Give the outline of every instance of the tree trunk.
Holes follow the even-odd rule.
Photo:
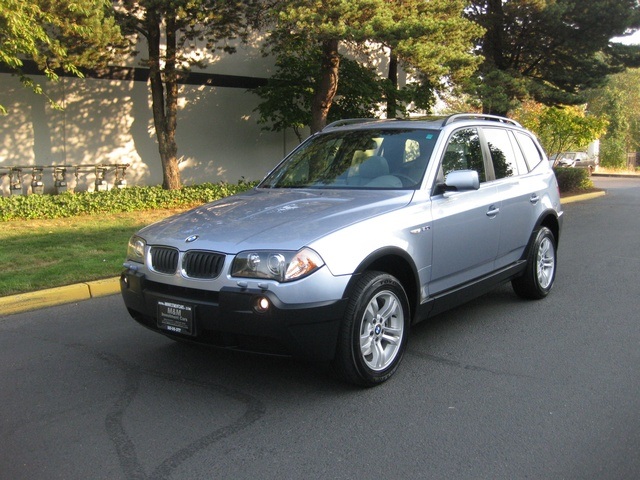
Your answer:
[[[327,123],[328,114],[330,109],[338,87],[340,58],[338,52],[338,40],[324,40],[322,46],[322,70],[319,84],[313,98],[312,105],[311,134],[315,133],[323,129]]]
[[[505,117],[507,117],[509,112],[508,110],[503,109],[490,106],[483,105],[482,112],[483,114],[490,115],[495,115]]]
[[[177,158],[177,146],[175,137],[177,122],[177,106],[178,90],[176,66],[176,40],[175,17],[166,19],[166,53],[164,76],[164,83],[160,65],[161,59],[160,47],[161,39],[160,27],[162,19],[154,9],[149,9],[146,14],[149,48],[149,62],[153,117],[159,148],[163,172],[163,188],[171,190],[181,188],[181,181]]]
[[[504,54],[504,30],[505,16],[502,0],[489,0],[487,3],[487,10],[486,15],[488,20],[486,25],[486,30],[483,43],[483,53],[485,57],[486,72],[492,69],[506,71],[508,67]],[[482,110],[484,114],[491,114],[505,116],[508,112],[503,101],[496,104],[493,96],[489,95],[483,102]],[[493,85],[493,89],[504,89],[506,85]]]
[[[397,110],[397,100],[398,78],[398,58],[391,49],[389,60],[389,65],[388,78],[390,81],[390,87],[387,93],[387,118],[396,118]]]
[[[504,46],[503,42],[505,18],[503,4],[503,0],[489,0],[487,3],[487,14],[488,21],[486,27],[487,28],[484,39],[483,53],[487,62],[493,65],[500,70],[506,70],[507,67],[504,56]]]

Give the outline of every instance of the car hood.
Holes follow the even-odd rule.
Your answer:
[[[269,249],[296,250],[334,231],[354,223],[401,208],[411,201],[414,191],[367,190],[255,189],[248,192],[210,203],[146,227],[139,232],[149,245],[164,245],[177,247],[181,250],[193,249],[218,251],[224,253],[235,253],[248,249]]]

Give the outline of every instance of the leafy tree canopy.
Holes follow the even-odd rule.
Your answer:
[[[481,98],[485,112],[504,114],[516,106],[518,101],[529,97],[548,105],[584,103],[586,90],[601,85],[609,74],[619,72],[630,66],[637,65],[640,58],[640,47],[612,43],[610,39],[640,28],[640,7],[636,0],[474,0],[467,11],[469,18],[485,28],[486,32],[480,41],[480,51],[485,58],[475,87],[477,95]]]
[[[379,60],[382,48],[389,59],[389,73],[387,83],[379,79],[383,88],[373,86],[367,93],[378,94],[377,104],[381,104],[387,96],[387,116],[395,116],[396,109],[402,110],[404,106],[397,106],[396,100],[404,103],[412,100],[421,106],[429,106],[434,100],[433,88],[445,77],[450,81],[470,75],[479,62],[472,50],[472,39],[482,33],[482,29],[462,16],[465,1],[435,0],[427,2],[419,0],[329,0],[321,1],[277,0],[266,19],[271,22],[268,45],[278,58],[278,83],[272,82],[258,93],[265,98],[272,87],[282,91],[285,84],[280,80],[302,78],[305,71],[294,72],[295,65],[303,66],[307,60],[291,62],[292,57],[314,59],[316,67],[307,71],[306,91],[312,94],[306,108],[309,113],[302,116],[299,109],[288,121],[274,124],[274,128],[303,123],[311,126],[312,132],[320,129],[327,123],[336,94],[340,100],[346,98],[345,89],[339,86],[343,75],[340,65],[344,58],[341,52],[348,50],[365,69]],[[277,103],[267,101],[261,105],[262,119],[278,117],[283,119],[293,112],[285,107],[277,113]],[[418,80],[398,93],[397,66],[398,62]],[[299,89],[299,83],[290,82],[292,89]],[[365,103],[364,110],[370,110],[369,105]]]
[[[601,140],[601,164],[617,168],[626,167],[626,153],[640,150],[640,91],[638,87],[640,83],[640,69],[630,69],[621,73],[612,75],[604,86],[591,92],[589,96],[589,110],[599,115],[606,116],[610,122],[607,132]]]
[[[82,78],[81,67],[94,67],[103,63],[112,55],[114,47],[121,44],[122,40],[119,29],[113,17],[111,3],[106,0],[0,0],[0,63],[18,75],[25,86],[32,88],[37,93],[43,94],[42,87],[22,72],[25,58],[35,62],[39,69],[51,80],[58,80],[58,68]],[[0,112],[7,113],[1,105]]]
[[[536,102],[529,101],[522,104],[514,113],[514,117],[527,128],[536,133],[543,147],[549,156],[566,151],[586,150],[588,144],[598,139],[605,133],[608,123],[606,117],[587,114],[585,106],[546,106]]]
[[[609,118],[610,124],[609,132],[622,130],[627,138],[629,151],[640,149],[640,88],[640,69],[630,69],[624,72],[610,76],[606,84],[602,87],[591,92],[589,96],[589,110],[599,115],[605,115]]]
[[[300,142],[303,138],[303,129],[310,124],[311,111],[316,82],[321,70],[321,53],[319,49],[306,49],[295,53],[289,51],[287,54],[282,53],[277,57],[276,72],[269,80],[267,85],[253,90],[263,99],[257,109],[260,115],[259,122],[265,125],[265,130],[280,131],[292,128]],[[383,86],[375,70],[341,55],[339,69],[340,83],[328,118],[329,122],[343,118],[356,118],[373,116],[383,95]]]
[[[380,43],[393,51],[403,62],[405,68],[419,72],[433,83],[439,83],[444,77],[454,81],[471,76],[481,60],[473,51],[471,41],[484,33],[484,29],[463,17],[462,13],[468,2],[461,0],[437,0],[433,1],[415,0],[395,0],[390,2],[384,2],[378,16],[376,31],[370,40]]]

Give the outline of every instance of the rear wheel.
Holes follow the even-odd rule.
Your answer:
[[[512,281],[513,288],[517,295],[523,298],[532,299],[540,299],[546,297],[552,288],[555,279],[556,267],[556,242],[553,233],[547,227],[542,227],[534,233],[533,242],[529,251],[526,268],[524,274]]]
[[[366,272],[358,282],[347,308],[341,329],[336,357],[334,362],[337,372],[348,382],[363,386],[373,386],[384,382],[394,374],[403,356],[409,331],[409,309],[406,294],[402,286],[395,277],[381,272]]]

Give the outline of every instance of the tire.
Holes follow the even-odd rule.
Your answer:
[[[547,296],[553,286],[555,278],[557,262],[556,247],[556,241],[552,232],[547,227],[542,227],[534,232],[533,241],[529,250],[527,259],[527,263],[524,274],[522,276],[512,280],[512,286],[516,294],[521,297],[527,299],[541,299]]]
[[[409,331],[410,319],[408,300],[404,289],[396,277],[380,272],[366,272],[358,282],[348,303],[339,336],[336,356],[334,362],[335,371],[347,382],[366,387],[375,386],[389,379],[396,371],[405,351]]]

